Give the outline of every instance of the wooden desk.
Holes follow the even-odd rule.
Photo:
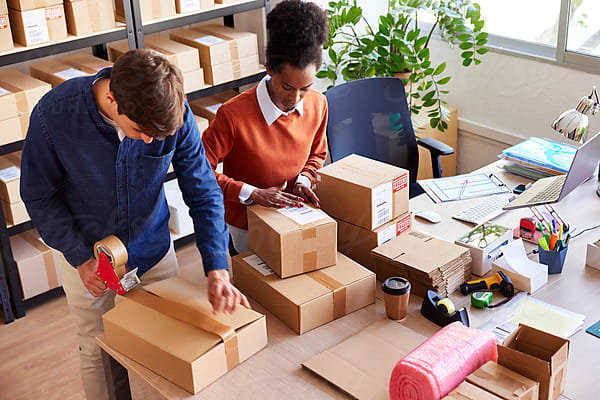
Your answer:
[[[119,382],[119,376],[115,375],[108,386],[117,387],[115,398],[152,399],[305,399],[309,398],[338,399],[349,398],[344,393],[300,366],[303,361],[356,333],[377,320],[385,317],[381,293],[378,287],[378,300],[375,304],[299,336],[259,305],[252,302],[253,307],[259,312],[267,314],[268,347],[228,373],[195,396],[188,393],[107,346],[101,337],[97,339],[104,353],[107,370],[112,374],[120,364],[127,369],[131,394]],[[600,294],[600,271],[585,267],[585,244],[600,235],[598,230],[586,233],[571,241],[563,273],[549,276],[549,281],[534,297],[587,316],[584,329],[600,319],[600,309],[597,305]],[[560,399],[596,399],[597,383],[595,378],[600,350],[600,339],[586,333],[582,330],[571,337],[570,354],[564,395]],[[483,198],[436,204],[424,195],[411,200],[411,211],[425,209],[437,211],[444,218],[440,224],[431,224],[414,219],[414,228],[452,241],[472,227],[450,218],[461,209],[482,201]],[[579,231],[600,223],[600,200],[595,194],[593,180],[582,185],[555,207],[563,217]],[[432,334],[440,328],[424,319],[419,312],[422,299],[411,295],[409,307],[409,316],[403,323],[426,335]],[[522,216],[530,215],[527,210],[515,210],[498,217],[495,222],[507,226],[516,226]],[[495,163],[485,168],[493,172],[511,188],[525,180],[502,172]],[[472,326],[478,326],[497,311],[469,309]],[[457,307],[465,306],[470,308],[469,299],[457,292],[450,296]]]

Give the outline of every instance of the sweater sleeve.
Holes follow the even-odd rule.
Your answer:
[[[315,134],[311,148],[310,154],[301,172],[301,174],[308,177],[313,185],[314,185],[316,177],[316,171],[322,167],[327,155],[327,141],[326,132],[328,113],[327,103],[323,95],[323,104],[321,122]]]

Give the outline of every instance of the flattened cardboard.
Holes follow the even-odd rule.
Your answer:
[[[20,174],[16,175],[12,173],[16,167],[20,173],[21,156],[22,152],[15,152],[0,157],[0,199],[9,204],[20,202],[22,202],[20,195]],[[4,173],[10,171],[10,175]]]
[[[244,293],[260,303],[299,335],[375,302],[375,277],[373,273],[341,254],[337,254],[338,264],[324,269],[284,279],[279,278],[274,274],[264,275],[249,264],[243,259],[255,253],[248,251],[232,258],[232,270],[234,284]]]
[[[409,208],[409,171],[404,169],[356,155],[352,154],[317,171],[316,190],[321,202],[321,208],[331,216],[370,230],[382,225],[408,212]]]
[[[385,318],[369,326],[360,332],[307,360],[302,365],[341,389],[355,398],[366,400],[377,400],[389,398],[389,383],[392,371],[396,363],[416,347],[425,341],[426,337],[411,329]]]
[[[19,115],[29,114],[43,95],[51,90],[51,85],[35,78],[16,70],[8,69],[0,71],[0,87],[14,93],[17,111]]]
[[[218,314],[214,315],[206,293],[206,287],[196,286],[178,277],[176,277],[145,286],[155,301],[166,306],[166,312],[174,313],[177,317],[167,315],[141,303],[128,293],[123,301],[103,315],[103,319],[106,343],[111,347],[185,389],[194,395],[234,367],[235,355],[241,363],[267,345],[265,316],[239,306],[233,315]],[[235,336],[226,337],[227,345],[218,335],[198,327],[200,322],[207,329],[214,327],[228,329],[228,334],[235,329]],[[237,348],[228,346],[237,339]]]
[[[0,52],[2,52],[14,48],[14,44],[11,29],[10,22],[8,14],[8,10],[3,10],[5,11],[0,11]]]
[[[500,398],[495,395],[484,390],[468,382],[464,381],[446,396],[441,400],[500,400]]]
[[[68,33],[75,35],[85,35],[111,29],[115,27],[115,19],[113,7],[111,0],[81,0],[77,1],[65,1],[65,9],[67,28]]]
[[[504,400],[538,400],[539,392],[539,383],[515,372],[492,361],[489,361],[466,378],[466,381],[483,389],[495,395]]]
[[[17,117],[4,120],[0,120],[0,145],[12,143],[18,141],[22,139],[21,125],[19,117]]]
[[[264,207],[259,205],[252,205],[247,208],[249,244],[250,248],[273,269],[279,277],[284,278],[330,266],[335,265],[337,261],[337,224],[334,219],[324,214],[321,219],[304,225],[300,225],[281,213],[277,209]]]
[[[183,29],[170,32],[170,39],[198,49],[201,65],[204,69],[209,66],[218,66],[222,64],[230,63],[232,59],[231,56],[229,41],[203,32],[191,29]]]
[[[507,337],[503,345],[498,345],[498,363],[524,376],[539,382],[539,400],[554,400],[558,398],[564,389],[570,341],[526,325],[520,324],[517,330]]]

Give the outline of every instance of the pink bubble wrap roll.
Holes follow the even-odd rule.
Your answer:
[[[490,360],[497,362],[498,355],[495,335],[489,332],[467,327],[459,322],[455,322],[443,328],[400,360],[392,371],[389,388],[391,400],[438,400],[445,396],[457,386],[470,374]]]

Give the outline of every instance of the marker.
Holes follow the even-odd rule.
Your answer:
[[[555,233],[552,233],[550,237],[549,245],[549,249],[553,251],[556,247],[558,237],[557,236]]]
[[[548,245],[545,239],[544,238],[540,238],[538,242],[539,242],[539,244],[542,248],[543,249],[548,251],[549,250]]]
[[[537,224],[538,229],[543,233],[544,231],[543,225],[539,222]]]
[[[555,221],[556,220],[552,219],[552,229],[553,227],[552,232],[556,233],[554,232],[556,232],[556,228]]]
[[[560,224],[559,231],[559,240],[562,240],[563,228],[563,224]]]

